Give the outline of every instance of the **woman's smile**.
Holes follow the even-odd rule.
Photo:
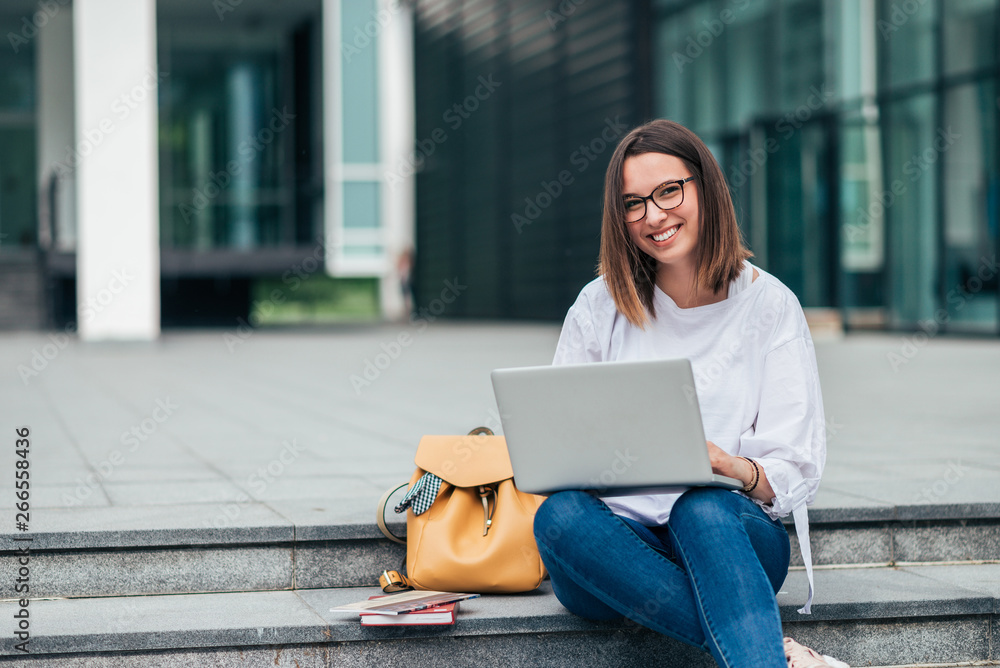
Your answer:
[[[667,245],[674,237],[683,225],[682,223],[678,223],[667,228],[657,233],[647,235],[657,246],[662,247]]]

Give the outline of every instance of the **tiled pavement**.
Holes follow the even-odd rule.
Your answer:
[[[83,344],[54,335],[0,335],[0,396],[5,434],[13,447],[14,427],[28,425],[32,432],[32,505],[42,519],[46,508],[85,507],[100,515],[141,511],[152,523],[184,515],[189,526],[217,524],[229,504],[261,504],[254,510],[295,518],[311,500],[341,499],[367,517],[381,491],[411,474],[414,448],[423,433],[459,433],[479,424],[498,426],[488,373],[495,367],[548,364],[558,335],[558,326],[549,324],[437,323],[420,332],[408,325],[346,326],[337,329],[257,331],[243,340],[230,331],[169,332],[154,344]],[[911,350],[904,334],[861,334],[816,342],[828,424],[828,461],[817,507],[867,507],[1000,502],[1000,413],[997,409],[1000,341],[937,338]],[[0,447],[0,499],[11,494],[14,452]],[[408,347],[397,343],[402,333],[410,334]]]

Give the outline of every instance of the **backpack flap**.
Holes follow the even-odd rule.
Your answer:
[[[424,435],[420,441],[415,458],[415,463],[418,467],[439,477],[456,487],[472,487],[496,483],[513,477],[505,438],[501,436],[479,434],[473,435]]]

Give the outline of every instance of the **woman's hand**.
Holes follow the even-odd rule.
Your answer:
[[[706,441],[713,473],[739,480],[746,486],[751,483],[755,474],[753,465],[743,458],[731,455],[710,441]],[[760,477],[756,488],[747,494],[753,498],[769,502],[774,498],[774,493],[762,467],[758,464],[760,472]]]
[[[743,458],[731,455],[720,448],[711,441],[706,441],[713,473],[740,480],[745,484],[749,484],[752,480],[754,473],[752,466]]]

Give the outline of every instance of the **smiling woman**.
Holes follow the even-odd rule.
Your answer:
[[[656,317],[653,305],[654,285],[679,304],[694,306],[720,301],[720,291],[738,276],[751,254],[743,245],[724,175],[708,149],[690,130],[669,121],[656,121],[633,131],[621,143],[611,158],[605,181],[600,264],[599,271],[607,277],[609,290],[630,323],[642,328],[649,316]],[[636,194],[650,192],[654,207],[646,203],[644,215],[634,216],[638,209],[627,206],[643,196]],[[671,180],[678,189],[658,194],[658,188]]]
[[[732,492],[716,487],[693,487],[681,494],[598,496],[582,491],[562,491],[549,496],[536,513],[535,537],[558,599],[569,611],[589,619],[610,619],[623,616],[710,653],[720,666],[764,668],[843,666],[783,637],[776,595],[787,574],[791,545],[780,518],[793,514],[809,583],[809,597],[800,613],[811,612],[812,576],[806,507],[815,497],[825,460],[825,420],[813,345],[800,304],[793,293],[774,276],[749,264],[723,173],[705,144],[684,126],[659,119],[631,131],[616,148],[606,172],[599,277],[585,287],[567,314],[553,364],[686,358],[691,362],[713,473],[741,480],[742,490]],[[637,398],[655,409],[657,397]]]

